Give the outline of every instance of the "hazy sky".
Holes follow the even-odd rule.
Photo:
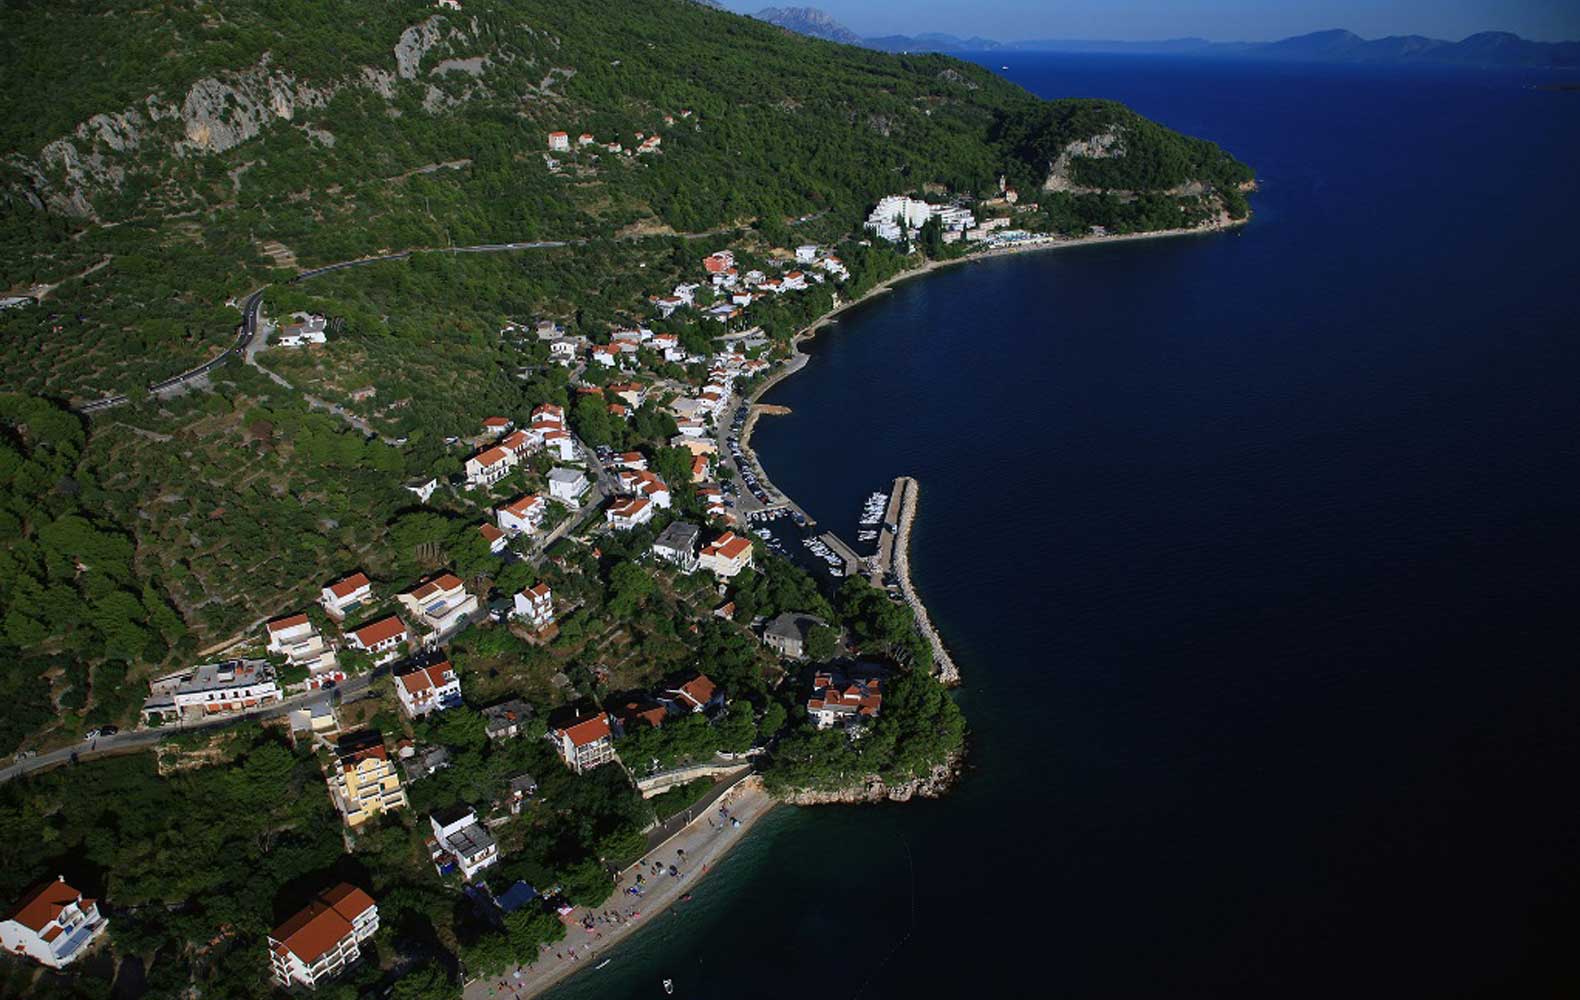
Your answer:
[[[860,35],[909,34],[932,31],[1005,40],[1043,38],[1150,40],[1198,35],[1216,41],[1269,40],[1326,28],[1346,28],[1368,38],[1394,34],[1418,34],[1455,40],[1480,31],[1503,30],[1544,41],[1580,40],[1580,0],[1260,0],[723,0],[731,9],[749,14],[768,6],[812,6],[823,10]]]

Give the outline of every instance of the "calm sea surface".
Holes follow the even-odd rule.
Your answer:
[[[761,422],[755,441],[774,480],[828,525],[850,534],[863,496],[905,473],[923,484],[913,557],[917,583],[966,673],[960,699],[974,729],[972,772],[947,800],[867,809],[778,810],[678,909],[555,997],[661,996],[660,979],[674,977],[677,997],[1511,997],[1576,995],[1580,901],[1580,809],[1576,805],[1580,512],[1580,253],[1580,94],[1535,91],[1536,77],[1014,55],[1006,75],[1043,96],[1103,96],[1226,147],[1257,168],[1264,187],[1244,233],[1070,250],[962,266],[906,285],[851,313],[812,346],[813,364],[769,395],[795,412]]]

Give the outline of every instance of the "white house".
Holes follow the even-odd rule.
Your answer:
[[[435,711],[441,711],[461,705],[462,696],[461,685],[457,674],[450,662],[447,660],[394,677],[395,689],[402,708],[410,718],[418,718]]]
[[[267,661],[239,659],[200,665],[190,670],[164,676],[150,682],[151,697],[143,704],[144,717],[176,718],[188,712],[208,716],[239,712],[279,702],[282,698],[273,667]]]
[[[570,142],[568,133],[561,131],[553,131],[548,133],[547,141],[548,149],[552,151],[569,151],[570,147]]]
[[[575,441],[570,432],[560,429],[550,429],[543,432],[544,445],[561,461],[575,461],[577,456]]]
[[[612,729],[607,712],[599,711],[589,716],[581,716],[562,727],[550,729],[546,735],[555,746],[565,763],[575,772],[580,774],[615,759]]]
[[[722,490],[718,487],[713,485],[703,485],[696,488],[697,499],[704,505],[706,516],[721,518],[725,517],[727,513],[727,507]]]
[[[849,727],[877,716],[881,708],[881,682],[877,679],[839,681],[830,673],[819,673],[814,677],[812,694],[807,703],[808,714],[819,729],[834,727]]]
[[[484,522],[478,526],[478,530],[489,546],[490,554],[499,555],[508,548],[509,536],[502,530],[494,524]]]
[[[723,704],[724,700],[723,693],[705,674],[697,673],[679,686],[666,690],[659,699],[679,714],[685,714],[709,711]]]
[[[730,578],[752,565],[752,543],[748,538],[726,531],[702,549],[699,556],[699,565],[721,578]]]
[[[391,615],[365,625],[347,634],[348,643],[354,648],[368,653],[374,657],[376,663],[382,664],[398,658],[410,636],[406,627],[399,617]]]
[[[795,255],[797,262],[802,263],[810,263],[816,260],[820,248],[816,245],[801,245],[796,248]]]
[[[585,474],[580,470],[568,468],[554,468],[548,475],[549,494],[553,498],[567,503],[573,506],[579,503],[581,497],[589,489],[590,484]]]
[[[527,494],[496,510],[496,520],[499,528],[512,534],[531,533],[538,530],[546,513],[548,503],[543,497],[533,494]]]
[[[420,503],[427,503],[438,487],[438,479],[432,476],[420,476],[409,480],[404,484],[404,488],[414,494]]]
[[[504,447],[492,446],[467,459],[465,466],[466,483],[472,487],[487,487],[501,480],[513,470],[517,462],[516,455]]]
[[[517,429],[512,431],[500,440],[498,446],[512,453],[518,461],[523,458],[542,442],[540,438],[535,439],[533,435],[524,429]]]
[[[430,631],[425,641],[430,644],[467,624],[479,605],[477,597],[466,591],[461,580],[453,574],[444,573],[423,582],[411,590],[397,595],[397,599],[415,620]]]
[[[379,928],[378,908],[365,891],[343,882],[324,893],[268,935],[268,945],[272,977],[275,983],[283,988],[301,985],[311,989],[332,979],[360,958],[360,944],[372,937]]]
[[[614,344],[596,345],[590,348],[590,356],[596,362],[607,367],[613,367],[618,363],[620,352],[618,345]]]
[[[655,557],[675,566],[685,573],[694,572],[698,566],[697,547],[701,531],[697,526],[681,521],[675,521],[666,527],[653,542],[652,551]]]
[[[9,954],[25,956],[51,968],[60,969],[82,955],[91,943],[107,930],[108,922],[100,915],[96,900],[86,898],[60,876],[54,881],[43,884],[21,900],[0,925],[0,949]]]
[[[300,347],[310,344],[322,344],[326,342],[326,322],[324,317],[302,313],[297,313],[292,316],[297,322],[280,326],[271,340],[276,347],[288,348]]]
[[[648,499],[658,509],[669,509],[671,505],[671,495],[666,483],[654,473],[643,469],[627,469],[619,471],[618,479],[623,491],[634,496]]]
[[[309,671],[308,685],[315,688],[345,679],[345,675],[338,665],[333,649],[327,645],[305,613],[274,620],[266,624],[269,652],[284,655],[293,666],[304,667]]]
[[[458,869],[469,882],[477,872],[496,863],[498,859],[497,846],[488,831],[478,822],[474,811],[463,806],[429,815],[434,835],[430,842],[431,859],[442,876]]]
[[[320,602],[330,617],[338,621],[346,617],[348,613],[373,600],[373,593],[370,580],[364,573],[357,572],[322,588]]]
[[[615,499],[606,511],[606,518],[611,528],[617,530],[629,530],[651,521],[654,514],[655,505],[645,497],[627,497]]]
[[[537,427],[545,425],[551,425],[557,427],[563,426],[564,420],[564,409],[556,404],[545,403],[535,407],[531,414],[530,421],[532,426]]]
[[[540,582],[534,586],[514,595],[514,615],[528,623],[535,630],[541,630],[554,623],[554,616],[551,590],[546,583]]]

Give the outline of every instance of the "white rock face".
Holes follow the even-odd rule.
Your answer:
[[[1071,178],[1069,172],[1072,160],[1079,157],[1098,159],[1120,157],[1126,154],[1122,136],[1118,126],[1112,126],[1105,131],[1085,140],[1076,140],[1066,145],[1058,157],[1050,166],[1049,174],[1043,185],[1043,191],[1062,191],[1081,193],[1093,190],[1076,184]]]

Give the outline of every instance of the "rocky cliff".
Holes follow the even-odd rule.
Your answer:
[[[777,797],[786,803],[800,805],[855,804],[875,803],[887,801],[905,802],[915,798],[939,798],[949,791],[958,780],[963,769],[964,752],[952,756],[927,775],[904,782],[892,784],[879,775],[867,775],[859,781],[841,789],[833,790],[781,790]]]

